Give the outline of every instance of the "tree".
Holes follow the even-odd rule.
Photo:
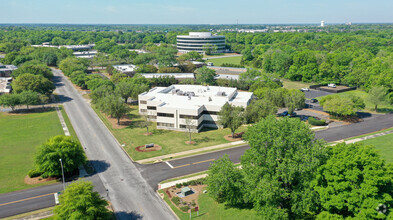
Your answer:
[[[20,95],[20,102],[21,104],[25,104],[27,107],[27,109],[29,109],[29,105],[38,105],[40,102],[40,98],[38,93],[31,91],[24,91],[18,95]]]
[[[88,65],[86,61],[73,57],[69,57],[64,59],[60,62],[59,67],[63,72],[66,76],[68,76],[72,74],[73,72],[78,71],[86,72]]]
[[[97,220],[101,220],[112,219],[111,212],[105,207],[109,204],[100,197],[99,193],[93,191],[93,183],[86,181],[77,181],[70,184],[59,198],[60,204],[54,208],[54,219],[78,219]]]
[[[199,84],[204,85],[215,85],[215,77],[216,75],[215,70],[207,68],[205,65],[204,67],[200,68],[199,67],[196,71],[196,80]]]
[[[213,197],[217,201],[222,203],[224,202],[230,205],[244,205],[243,192],[243,186],[242,175],[240,170],[235,168],[233,164],[226,153],[224,156],[217,160],[213,162],[209,168],[208,175],[206,179],[208,187],[208,191],[209,195]]]
[[[189,134],[189,141],[188,141],[190,145],[192,142],[192,137],[191,139],[192,131],[193,129],[197,129],[196,128],[194,121],[191,117],[187,117],[183,120],[185,121],[186,128]]]
[[[35,156],[35,164],[36,170],[48,176],[61,176],[62,174],[61,166],[59,160],[62,159],[64,171],[66,173],[70,173],[76,170],[81,165],[86,163],[86,157],[82,148],[79,142],[75,141],[70,137],[63,136],[59,135],[51,138],[39,147],[37,152]]]
[[[16,93],[12,94],[5,94],[0,96],[0,105],[6,107],[10,107],[12,111],[14,111],[16,106],[20,105],[21,103],[21,102],[19,94],[15,94]]]
[[[305,103],[305,97],[304,93],[299,90],[295,89],[291,89],[290,91],[289,89],[287,96],[284,97],[286,107],[288,107],[288,113],[291,114],[293,113],[295,109],[299,108],[303,108]]]
[[[386,99],[387,92],[388,92],[387,88],[386,88],[382,86],[376,86],[371,88],[368,94],[369,94],[369,100],[375,107],[375,111],[377,111],[377,109],[378,105],[382,104]]]
[[[245,112],[245,116],[247,123],[253,123],[258,122],[261,118],[265,118],[269,115],[273,115],[277,113],[277,109],[279,109],[269,100],[262,99],[258,100],[253,100],[247,107]]]
[[[218,114],[218,123],[225,128],[230,128],[231,132],[232,138],[235,138],[235,133],[236,129],[240,127],[244,122],[244,114],[243,110],[245,110],[240,106],[234,106],[228,103],[226,103],[221,109],[219,113]]]
[[[326,150],[322,142],[314,140],[315,136],[306,124],[296,119],[287,117],[278,119],[271,115],[260,121],[248,129],[244,138],[249,142],[250,147],[241,158],[241,163],[244,176],[245,187],[245,193],[244,197],[246,201],[253,203],[254,208],[266,219],[305,219],[312,218],[316,211],[317,199],[317,194],[314,192],[310,183],[315,177],[317,168],[324,163],[326,156]]]
[[[325,219],[337,216],[341,218],[360,219],[385,219],[393,212],[393,191],[392,168],[386,166],[384,161],[374,147],[365,145],[359,143],[347,145],[343,143],[329,148],[331,155],[325,164],[319,167],[314,183],[314,188],[318,193],[321,206],[321,213],[318,217],[326,216]]]
[[[152,124],[151,119],[151,114],[150,116],[149,112],[145,112],[147,113],[142,114],[142,120],[143,118],[141,125],[141,127],[148,129],[147,130],[146,134],[148,135],[150,134],[149,131],[149,126]]]
[[[124,102],[127,103],[128,98],[132,96],[133,94],[133,90],[134,90],[132,81],[127,80],[123,80],[116,85],[115,92],[124,99]]]
[[[120,125],[120,120],[129,110],[128,106],[125,104],[124,103],[121,97],[117,96],[112,94],[112,95],[107,96],[100,100],[99,106],[101,107],[100,109],[107,114],[108,114],[112,117],[116,118],[117,120],[117,124]]]
[[[210,55],[216,52],[218,48],[217,45],[210,44],[206,44],[204,45],[203,46],[203,51],[208,55]]]
[[[12,87],[15,93],[20,93],[24,91],[32,91],[37,92],[43,94],[51,94],[55,88],[52,81],[51,81],[44,77],[40,75],[35,75],[27,73],[21,75],[12,82]]]
[[[344,117],[352,116],[356,114],[356,110],[363,105],[362,104],[359,100],[354,100],[356,103],[353,102],[353,98],[352,100],[351,97],[341,97],[337,95],[329,95],[329,96],[322,97],[320,101],[320,105],[323,106],[323,109],[333,116]]]
[[[35,75],[41,75],[50,80],[53,76],[53,74],[48,66],[44,64],[37,61],[31,61],[24,63],[20,66],[16,70],[12,72],[12,77],[17,78],[21,75],[27,73],[29,73]]]

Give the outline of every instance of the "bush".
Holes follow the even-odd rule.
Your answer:
[[[41,176],[43,179],[44,177],[44,179],[49,177],[49,175],[45,173],[44,172]]]
[[[244,65],[238,64],[226,63],[221,64],[222,67],[231,67],[240,68],[244,68]]]
[[[179,208],[182,210],[180,211],[187,212],[188,212],[189,208],[188,206],[183,206]]]
[[[175,196],[171,199],[174,204],[178,206],[180,203],[180,198],[176,196]]]
[[[181,188],[182,186],[182,184],[181,183],[177,183],[176,186],[176,188]]]
[[[315,126],[322,126],[326,124],[326,121],[324,120],[318,120],[312,117],[309,117],[308,119],[308,123]]]
[[[28,174],[29,177],[32,178],[40,176],[42,173],[39,171],[35,169],[33,169],[29,171]]]

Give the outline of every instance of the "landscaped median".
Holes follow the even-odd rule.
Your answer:
[[[233,147],[232,142],[226,139],[224,136],[231,134],[230,129],[221,129],[205,130],[199,133],[192,133],[192,140],[196,144],[187,144],[188,137],[188,133],[184,132],[164,130],[158,130],[155,125],[150,126],[149,131],[153,134],[149,135],[145,135],[147,129],[142,127],[143,120],[138,111],[138,106],[130,106],[131,110],[126,117],[122,118],[120,125],[117,125],[115,121],[105,115],[95,108],[93,107],[97,114],[102,120],[122,146],[124,143],[124,148],[134,161],[167,155],[214,146],[221,145],[221,149]],[[161,146],[160,150],[140,152],[135,148],[152,143]],[[235,132],[244,132],[247,128],[247,126],[242,126]],[[197,153],[208,152],[209,149],[205,149]],[[214,151],[219,149],[214,147],[209,151]],[[184,156],[192,154],[192,152],[182,155]],[[227,146],[222,144],[230,144]]]

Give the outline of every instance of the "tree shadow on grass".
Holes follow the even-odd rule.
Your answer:
[[[115,212],[115,213],[118,218],[119,219],[136,220],[143,219],[143,216],[140,214],[134,211],[130,212],[126,212],[123,211],[119,212]]]
[[[94,172],[92,173],[100,173],[106,171],[110,166],[110,164],[105,161],[101,160],[89,160],[90,165],[94,168]]]

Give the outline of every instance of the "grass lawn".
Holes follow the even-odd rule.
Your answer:
[[[346,97],[353,95],[360,97],[363,99],[366,105],[364,111],[371,112],[375,112],[374,110],[374,106],[368,99],[368,93],[364,92],[366,91],[356,90],[351,90],[353,91],[341,92],[343,93],[338,93],[339,96]],[[378,105],[378,112],[381,113],[393,112],[393,106],[386,103],[387,104]]]
[[[213,66],[220,66],[224,63],[227,63],[240,65],[241,59],[243,57],[239,56],[234,56],[236,57],[226,57],[224,58],[210,59],[205,62],[211,62],[215,65]]]
[[[309,88],[310,85],[312,85],[312,83],[308,83],[299,81],[291,81],[287,79],[282,79],[283,83],[283,87],[289,89],[294,89]]]
[[[379,150],[381,157],[388,163],[389,163],[393,162],[393,134],[390,134],[386,135],[370,139],[360,142],[369,145],[373,145],[375,146],[377,150]]]
[[[192,219],[209,220],[213,220],[220,219],[224,220],[227,219],[246,220],[261,219],[261,217],[257,215],[256,211],[251,209],[239,209],[230,207],[226,207],[224,204],[220,204],[216,202],[210,197],[206,194],[201,193],[198,198],[199,210],[199,217],[196,216],[196,212],[192,212]],[[185,220],[189,219],[189,213],[185,213],[181,211],[172,204],[169,200],[167,194],[163,190],[159,190],[160,193],[164,193],[164,199],[180,219]]]
[[[33,168],[33,157],[37,147],[51,137],[64,134],[63,130],[57,115],[56,111],[49,111],[51,112],[23,114],[14,114],[10,115],[5,113],[0,113],[0,132],[1,130],[0,141],[0,193],[10,192],[52,183],[54,181],[41,184],[28,185],[24,183],[24,178],[27,174],[29,170]]]
[[[229,143],[223,136],[231,134],[230,129],[219,129],[206,131],[192,134],[192,140],[196,142],[196,144],[190,145],[185,143],[188,139],[188,132],[183,132],[155,129],[155,125],[150,126],[149,131],[153,133],[151,136],[145,136],[146,128],[142,128],[140,124],[142,120],[138,113],[138,106],[130,106],[132,109],[128,116],[132,121],[130,125],[124,128],[115,129],[106,117],[101,112],[94,108],[98,115],[106,125],[119,142],[126,145],[124,148],[134,160],[138,160],[174,153],[222,144]],[[154,143],[159,145],[163,148],[159,151],[145,152],[137,152],[134,148],[150,143]],[[245,131],[247,127],[243,126],[236,131],[237,132]]]

